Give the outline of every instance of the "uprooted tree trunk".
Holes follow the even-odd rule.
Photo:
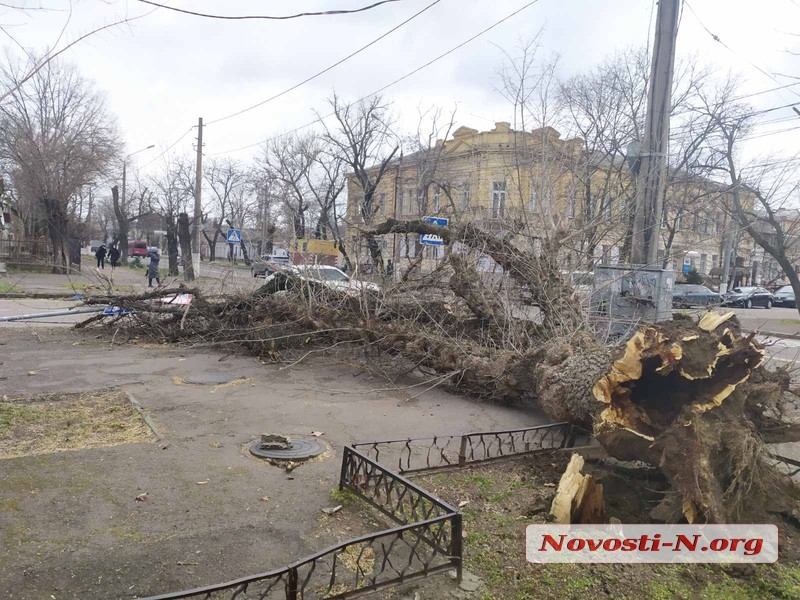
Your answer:
[[[425,275],[419,284],[381,294],[365,289],[354,295],[285,271],[251,294],[211,302],[198,296],[189,308],[161,306],[152,311],[138,298],[133,315],[143,334],[172,341],[198,339],[275,358],[282,348],[313,344],[362,344],[404,359],[418,368],[439,373],[438,380],[481,398],[535,402],[554,420],[571,422],[592,431],[611,456],[621,460],[643,460],[661,469],[681,500],[682,515],[691,522],[725,522],[745,519],[753,507],[784,510],[797,500],[797,489],[768,464],[765,441],[800,441],[800,428],[787,420],[783,407],[788,398],[789,378],[785,371],[769,372],[762,365],[765,349],[751,336],[742,336],[734,315],[709,313],[698,323],[687,317],[676,317],[675,321],[642,326],[623,346],[608,346],[599,341],[571,297],[571,289],[561,280],[555,244],[540,255],[516,246],[511,236],[500,238],[471,225],[440,229],[426,223],[389,221],[368,232],[373,235],[392,232],[433,233],[491,256],[525,292],[524,297],[541,309],[542,323],[514,317],[510,306],[481,279],[467,257],[452,253],[433,274]]]

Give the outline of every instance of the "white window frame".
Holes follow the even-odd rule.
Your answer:
[[[531,180],[530,185],[529,212],[536,213],[539,207],[538,196],[536,191],[535,184],[533,180]]]
[[[507,184],[505,180],[503,181],[494,181],[492,185],[492,202],[491,207],[492,213],[492,218],[497,219],[502,219],[504,215],[505,204],[507,192]]]
[[[438,213],[441,209],[440,200],[441,202],[441,190],[437,185],[433,195],[432,210],[434,213]]]
[[[471,194],[471,186],[470,182],[465,182],[462,186],[461,195],[462,193],[461,202],[462,210],[468,210],[470,206]]]

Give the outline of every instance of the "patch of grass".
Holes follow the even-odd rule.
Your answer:
[[[0,293],[8,293],[14,290],[14,285],[6,282],[0,281]]]
[[[64,451],[111,446],[146,441],[154,438],[152,432],[131,405],[122,391],[112,390],[82,394],[58,394],[6,401],[0,401],[0,459],[47,454]]]
[[[800,326],[800,319],[781,319],[779,322],[782,324],[793,325]]]
[[[336,488],[331,491],[331,498],[338,504],[345,506],[352,504],[358,501],[359,499],[355,493],[348,489],[340,489]]]
[[[15,498],[0,499],[0,513],[14,511],[18,511],[20,502],[19,498]]]
[[[111,534],[122,539],[134,541],[137,540],[141,540],[143,536],[138,532],[136,530],[119,527],[112,527],[107,530]]]
[[[493,481],[487,477],[482,475],[476,474],[469,474],[465,479],[465,483],[477,485],[477,486],[482,493],[486,493],[495,485]]]

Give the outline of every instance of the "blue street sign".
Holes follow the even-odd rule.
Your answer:
[[[232,244],[241,244],[241,230],[235,229],[228,229],[226,239],[227,239],[227,243]]]
[[[443,246],[444,242],[443,238],[437,235],[429,234],[424,234],[420,236],[420,243],[424,245]],[[424,220],[428,223],[443,227],[449,226],[449,218],[431,217],[424,217]]]

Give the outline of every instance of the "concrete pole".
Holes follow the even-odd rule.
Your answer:
[[[200,246],[201,234],[202,180],[203,122],[202,116],[198,121],[197,153],[196,164],[195,200],[194,205],[194,228],[192,236],[192,272],[184,278],[190,281],[200,276]]]
[[[633,264],[657,266],[661,216],[666,180],[666,161],[668,149],[669,121],[671,106],[671,90],[678,22],[680,0],[661,0],[658,4],[658,10],[650,78],[645,126],[636,198],[631,256]]]

